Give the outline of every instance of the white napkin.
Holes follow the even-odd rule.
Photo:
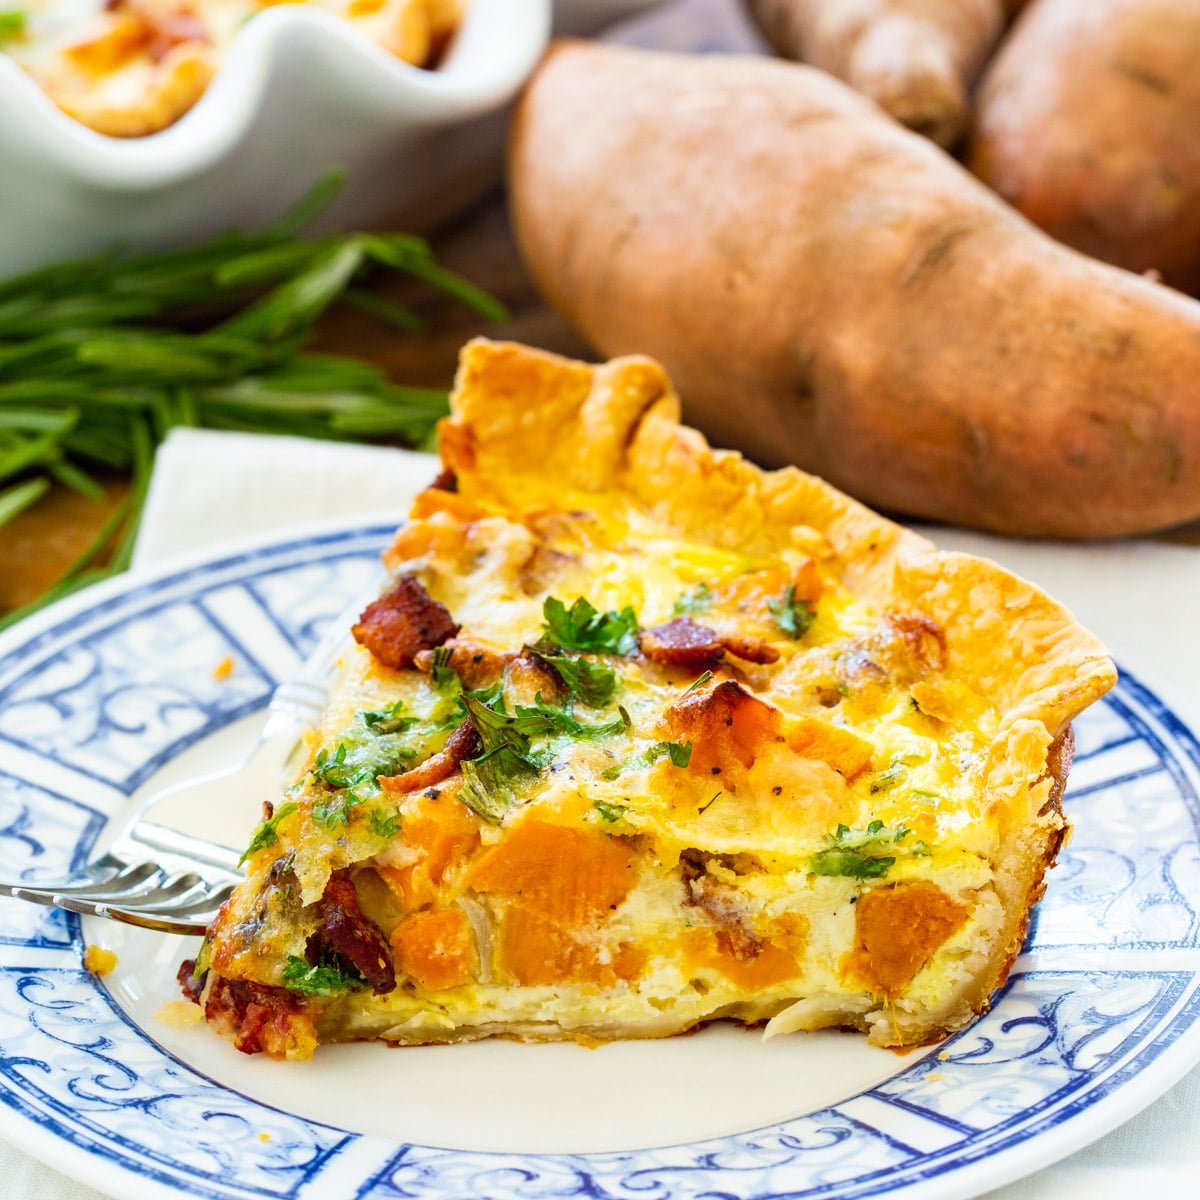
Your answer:
[[[326,519],[371,520],[396,514],[437,472],[435,457],[405,451],[256,435],[176,430],[160,448],[135,556],[135,568],[147,569],[199,548]],[[1200,672],[1200,633],[1196,632],[1193,599],[1200,594],[1200,550],[1143,543],[1086,546],[1019,542],[948,530],[930,531],[942,546],[986,554],[1045,586],[1109,644],[1117,658],[1136,662],[1140,673],[1196,728],[1200,725],[1200,697],[1193,695]],[[1200,1186],[1200,1070],[1194,1070],[1148,1109],[1090,1147],[1023,1180],[989,1193],[989,1200],[1125,1200],[1150,1193],[1165,1200],[1191,1198]],[[0,1195],[26,1200],[100,1200],[100,1194],[38,1163],[16,1147],[0,1142]]]
[[[405,510],[415,494],[435,477],[439,468],[436,456],[403,450],[292,437],[186,429],[173,430],[159,449],[133,559],[134,570],[152,568],[193,551],[224,542],[337,518],[369,520]]]

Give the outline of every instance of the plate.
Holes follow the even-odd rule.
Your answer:
[[[242,1056],[203,1027],[175,1028],[154,1015],[176,993],[172,973],[190,943],[0,900],[0,1132],[61,1170],[121,1197],[301,1198],[570,1197],[641,1200],[693,1197],[966,1197],[1030,1172],[1095,1139],[1160,1095],[1200,1057],[1200,743],[1165,703],[1127,671],[1114,693],[1077,722],[1079,752],[1066,802],[1077,829],[1052,876],[1025,949],[989,1014],[944,1044],[903,1057],[867,1046],[861,1037],[830,1032],[763,1041],[735,1027],[711,1028],[693,1037],[586,1049],[501,1042],[392,1050],[376,1045],[323,1048],[311,1065]],[[89,590],[11,631],[0,643],[0,877],[55,875],[84,860],[150,787],[228,761],[248,744],[267,698],[351,595],[368,582],[391,524],[304,534]],[[92,941],[115,949],[120,965],[101,981],[82,969],[82,948]],[[257,814],[230,814],[248,833]],[[225,679],[214,669],[228,656],[235,667]]]

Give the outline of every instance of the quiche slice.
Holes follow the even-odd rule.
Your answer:
[[[240,31],[252,17],[283,0],[34,0],[11,10],[13,28],[0,32],[0,49],[26,70],[64,113],[97,132],[118,137],[139,137],[161,131],[182,117],[204,94]],[[415,66],[435,66],[461,21],[466,0],[307,0],[307,4],[343,19],[394,56]],[[10,11],[5,3],[0,16]]]
[[[1100,644],[1039,590],[981,558],[943,552],[797,469],[765,472],[679,424],[679,404],[660,366],[636,357],[591,367],[513,345],[474,342],[465,348],[449,417],[439,430],[443,472],[420,496],[384,557],[392,573],[386,592],[364,610],[300,779],[267,811],[246,852],[247,876],[213,923],[196,961],[183,964],[179,980],[213,1026],[243,1050],[302,1060],[321,1042],[368,1039],[417,1044],[483,1038],[599,1040],[674,1035],[716,1018],[766,1023],[767,1034],[834,1026],[865,1030],[874,1043],[897,1047],[938,1038],[979,1014],[1008,972],[1067,826],[1060,803],[1071,754],[1070,720],[1114,683],[1114,669]]]

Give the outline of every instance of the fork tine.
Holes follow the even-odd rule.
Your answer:
[[[95,907],[91,915],[110,919],[141,928],[186,936],[202,936],[207,932],[208,921],[181,918],[177,919],[157,914],[126,910],[100,905]]]
[[[61,895],[90,896],[97,899],[110,894],[114,896],[128,894],[154,876],[162,874],[161,868],[155,864],[146,862],[131,866],[122,863],[115,873],[86,883],[72,884],[67,881],[44,883],[33,881],[26,883],[0,885],[8,894],[27,899],[25,891]]]
[[[153,863],[141,863],[131,866],[114,858],[120,869],[103,881],[80,885],[35,887],[19,884],[0,884],[0,893],[46,906],[57,906],[85,915],[107,918],[158,931],[182,934],[203,934],[212,918],[234,889],[232,882],[215,887],[193,871],[167,877],[161,867]]]
[[[153,914],[175,916],[200,916],[206,913],[214,915],[231,893],[234,885],[230,884],[213,891],[206,891],[196,894],[185,894],[172,901],[152,904],[120,905],[125,911],[135,911]]]

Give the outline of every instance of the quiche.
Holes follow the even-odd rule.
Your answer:
[[[0,0],[0,48],[24,68],[62,111],[100,133],[116,136],[145,136],[169,126],[193,106],[208,87],[222,59],[243,26],[258,13],[281,2],[303,3],[340,17],[395,56],[416,66],[431,66],[446,47],[460,21],[466,0],[14,0],[12,6]]]
[[[513,345],[475,341],[464,349],[449,417],[439,429],[443,473],[421,494],[385,554],[389,584],[363,611],[299,779],[266,809],[245,856],[247,873],[178,977],[209,1023],[245,1051],[304,1060],[319,1043],[366,1039],[409,1044],[486,1038],[602,1040],[670,1036],[722,1017],[766,1026],[766,1034],[846,1026],[887,1047],[929,1042],[968,1023],[1005,979],[1067,827],[1060,804],[1071,755],[1070,721],[1115,682],[1104,648],[1040,590],[981,558],[944,552],[795,468],[766,472],[679,424],[679,403],[661,367],[642,357],[592,367]]]

